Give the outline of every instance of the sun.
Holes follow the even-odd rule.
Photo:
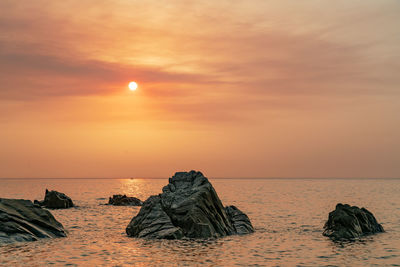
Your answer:
[[[131,91],[135,91],[136,90],[138,86],[136,82],[132,81],[133,82],[130,82],[128,86]]]

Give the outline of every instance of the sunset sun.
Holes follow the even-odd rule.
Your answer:
[[[135,91],[136,90],[138,86],[136,82],[132,81],[133,82],[130,82],[128,86],[131,91]]]

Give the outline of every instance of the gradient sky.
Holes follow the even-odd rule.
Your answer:
[[[296,1],[280,0],[238,1],[72,0],[58,1],[46,0],[0,0],[0,177],[168,177],[176,171],[194,169],[203,171],[208,177],[400,177],[400,1],[379,0]],[[129,81],[135,81],[140,85],[136,92],[128,91]]]

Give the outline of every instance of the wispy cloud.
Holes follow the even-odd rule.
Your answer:
[[[152,14],[155,3],[135,4],[104,2],[105,8],[87,8],[85,21],[78,13],[66,11],[64,7],[77,8],[78,1],[64,4],[44,1],[19,5],[12,1],[3,1],[0,28],[0,70],[1,98],[26,100],[50,97],[115,94],[132,78],[142,83],[144,94],[160,107],[172,112],[184,109],[191,113],[202,109],[198,106],[214,105],[213,112],[227,113],[230,107],[240,103],[242,110],[252,110],[256,107],[270,106],[272,101],[281,101],[283,107],[285,101],[276,97],[293,98],[304,96],[326,96],[328,101],[333,97],[360,96],[374,94],[397,94],[399,81],[394,70],[399,67],[396,61],[381,60],[378,55],[372,54],[373,44],[362,42],[348,42],[326,37],[328,31],[346,31],[346,25],[339,21],[314,29],[298,32],[286,27],[276,29],[280,24],[268,18],[249,5],[235,5],[221,15],[229,3],[200,5],[193,2],[178,2],[166,13]],[[138,8],[134,20],[123,9]],[[187,7],[194,12],[190,17],[181,14]],[[375,11],[376,17],[385,15]],[[201,111],[203,117],[207,109]]]

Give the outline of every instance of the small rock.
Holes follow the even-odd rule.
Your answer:
[[[64,209],[74,207],[74,205],[71,199],[63,193],[62,193],[55,191],[48,191],[46,188],[45,197],[43,201],[41,201],[35,200],[34,203],[41,206],[52,209]]]
[[[224,208],[231,222],[235,229],[236,233],[240,235],[247,234],[254,232],[254,230],[250,221],[247,215],[245,214],[236,207],[234,206],[228,206]]]
[[[382,232],[384,231],[383,227],[379,224],[372,213],[366,209],[339,203],[336,206],[335,210],[329,213],[329,217],[324,227],[323,235],[329,237],[334,240],[348,239],[352,239],[371,234]]]
[[[128,197],[125,195],[113,195],[113,197],[110,197],[109,200],[108,204],[110,205],[121,206],[140,206],[144,203],[139,199],[134,197]]]

